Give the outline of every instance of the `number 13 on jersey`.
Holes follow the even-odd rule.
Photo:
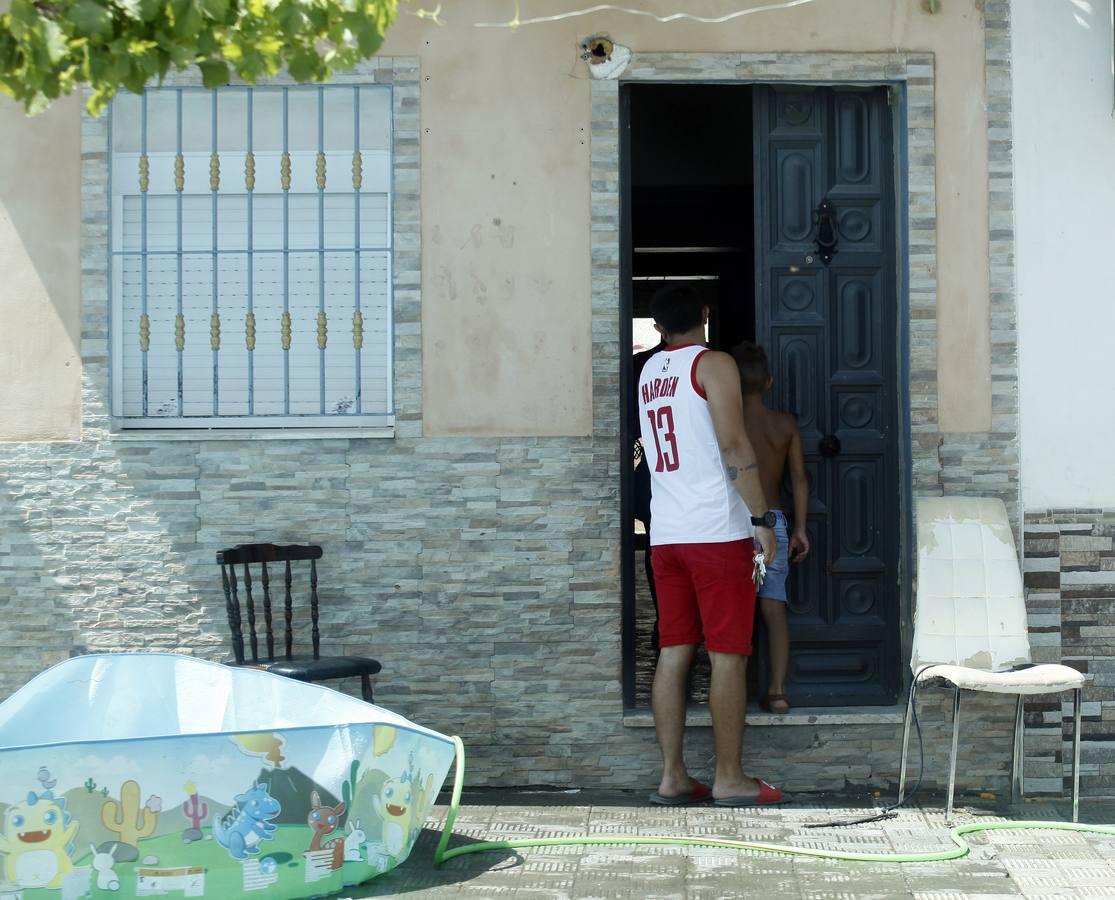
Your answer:
[[[656,410],[647,410],[647,415],[653,432],[657,456],[655,471],[659,473],[678,470],[680,464],[671,406],[663,406]]]

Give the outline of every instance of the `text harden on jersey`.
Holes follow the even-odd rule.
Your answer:
[[[676,377],[654,378],[641,386],[642,401],[645,405],[661,397],[674,397],[680,379]]]

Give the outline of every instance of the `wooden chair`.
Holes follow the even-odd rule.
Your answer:
[[[363,700],[374,703],[370,676],[381,672],[381,663],[366,657],[321,657],[320,650],[318,582],[316,564],[323,554],[321,546],[246,544],[217,552],[216,560],[220,567],[232,640],[233,658],[226,661],[227,665],[259,668],[275,674],[306,682],[316,682],[360,676]],[[309,561],[310,609],[312,646],[312,656],[292,654],[293,634],[292,562]],[[283,614],[285,622],[285,655],[276,658],[269,563],[283,565]],[[257,614],[251,567],[259,565],[265,644],[262,655],[257,630]],[[246,654],[239,586],[244,588],[246,620],[250,657]],[[242,581],[238,582],[236,566],[241,566]]]

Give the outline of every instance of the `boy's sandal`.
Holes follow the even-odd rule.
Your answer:
[[[773,714],[780,715],[788,713],[791,707],[785,694],[778,693],[773,693],[768,695],[760,701],[760,709],[765,712]],[[783,708],[775,708],[774,704],[782,704]]]

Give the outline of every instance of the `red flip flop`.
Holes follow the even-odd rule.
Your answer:
[[[714,806],[736,808],[783,804],[788,798],[781,790],[758,778],[759,792],[756,797],[731,797],[714,799]]]
[[[662,795],[656,792],[650,795],[649,802],[654,805],[675,807],[696,804],[712,799],[711,787],[691,778],[691,789],[689,793],[671,796]]]

